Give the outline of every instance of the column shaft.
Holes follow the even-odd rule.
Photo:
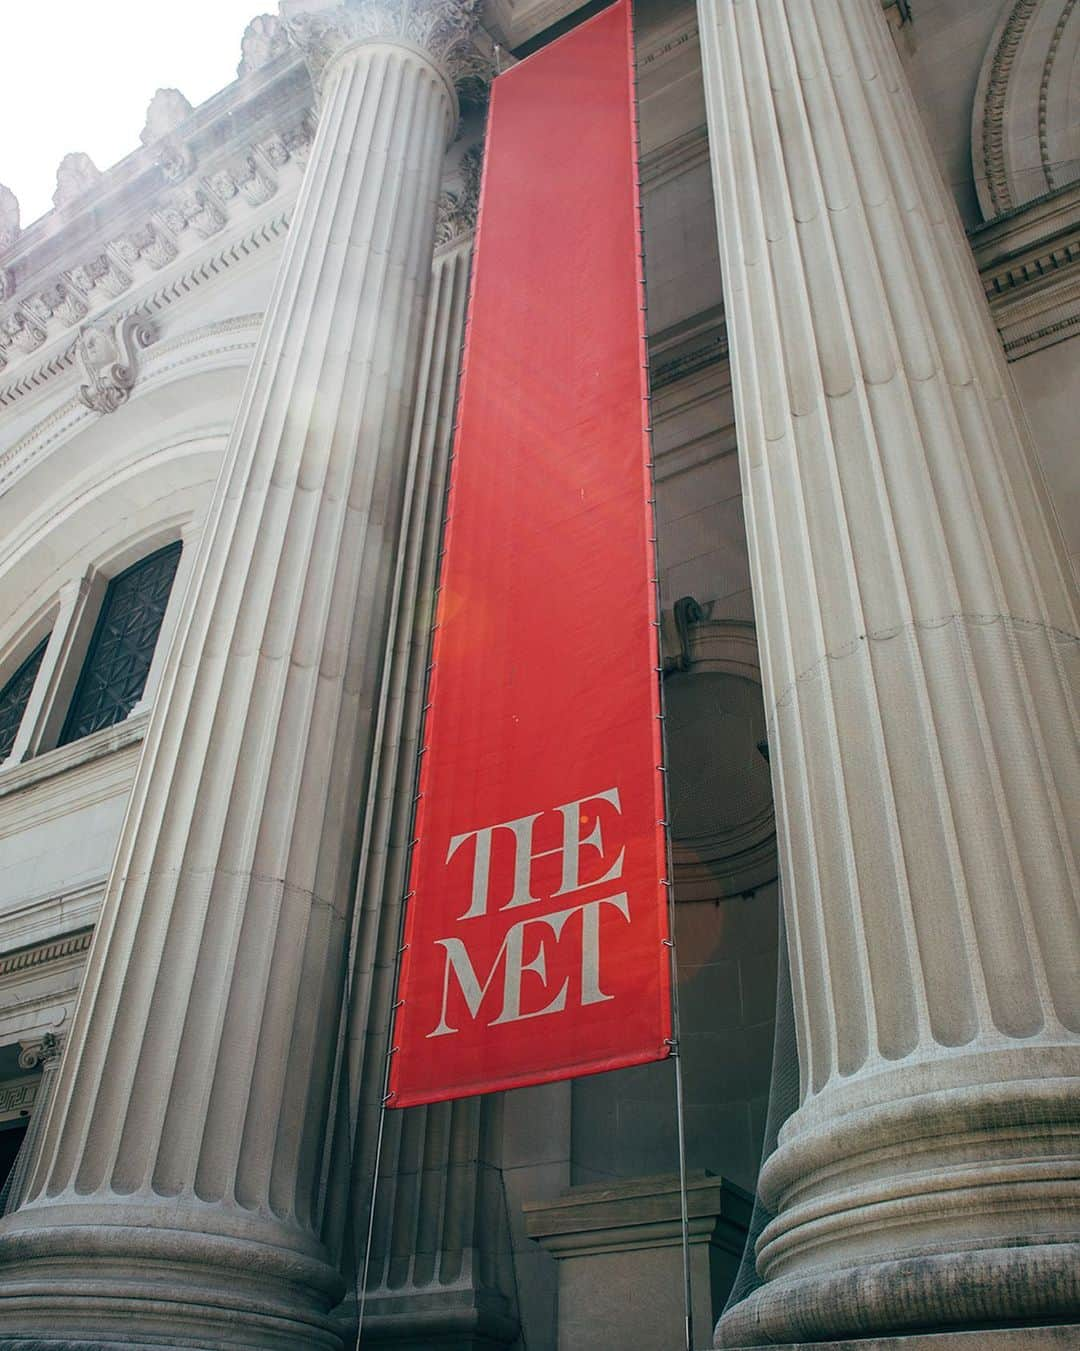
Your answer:
[[[80,1005],[27,1202],[0,1233],[8,1290],[22,1283],[28,1297],[4,1302],[0,1331],[99,1335],[102,1346],[131,1337],[189,1327],[202,1345],[338,1347],[338,1335],[327,1313],[344,1289],[321,1241],[327,1120],[363,800],[378,726],[412,393],[430,275],[436,199],[455,98],[443,72],[412,43],[376,40],[348,45],[326,70],[319,129],[174,645],[165,668]],[[49,1262],[48,1293],[34,1283],[38,1258]]]
[[[735,1345],[1057,1316],[1076,1298],[1077,1253],[1064,1242],[1076,1222],[1077,1073],[1080,1020],[1078,877],[1077,609],[997,341],[956,214],[941,181],[877,0],[698,0],[748,535],[769,715],[802,1081],[801,1103],[762,1174],[761,1191],[777,1216],[757,1245],[765,1287],[721,1321],[718,1344]]]
[[[418,741],[422,726],[429,643],[441,547],[446,481],[469,282],[471,238],[437,253],[419,371],[406,522],[403,527],[397,614],[388,651],[387,696],[372,798],[375,808],[362,850],[352,989],[327,1221],[328,1242],[346,1244],[345,1268],[364,1265],[394,978],[412,824]],[[518,1336],[505,1200],[492,1142],[501,1123],[500,1100],[492,1097],[389,1113],[385,1122],[364,1321],[365,1337],[406,1346],[446,1341],[456,1347],[510,1345]]]

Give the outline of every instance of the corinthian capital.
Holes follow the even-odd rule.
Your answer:
[[[314,82],[318,87],[325,69],[335,55],[349,45],[366,41],[401,41],[424,51],[466,101],[477,98],[495,73],[490,45],[478,27],[482,0],[350,0],[327,7],[318,0],[282,0],[281,9],[291,39],[303,50]]]

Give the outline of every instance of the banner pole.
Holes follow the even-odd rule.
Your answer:
[[[684,1086],[683,1080],[677,986],[677,973],[674,943],[672,949],[673,1032],[676,1044],[673,1049],[677,1127],[683,1287],[685,1335],[685,1351],[694,1351],[694,1341],[689,1231]]]
[[[652,441],[651,390],[647,318],[648,310],[640,170],[640,130],[634,0],[630,0],[630,41],[634,92],[633,107],[633,130],[635,145],[635,185],[637,200],[640,280],[642,308],[645,424],[649,443],[649,471],[655,599],[656,673],[659,689],[661,764],[664,818],[662,822],[664,841],[669,935],[666,943],[669,953],[672,1029],[671,1056],[673,1060],[680,1206],[681,1255],[684,1313],[684,1351],[694,1351],[692,1279],[690,1255],[684,1084],[681,1050],[681,1019],[676,941],[676,915],[671,837],[671,817],[667,762],[666,709],[665,705],[660,563],[655,514],[656,480]]]
[[[386,1115],[386,1091],[389,1073],[389,1053],[386,1059],[386,1072],[384,1078],[384,1092],[380,1103],[373,1171],[365,1246],[359,1290],[357,1294],[357,1328],[355,1345],[356,1351],[361,1347],[361,1342],[365,1312],[371,1250],[373,1238],[379,1174],[384,1138]]]

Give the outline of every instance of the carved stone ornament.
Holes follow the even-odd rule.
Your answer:
[[[16,311],[0,322],[0,350],[13,347],[26,355],[42,345],[46,339],[45,331],[36,323],[21,312]]]
[[[20,232],[20,211],[18,201],[14,193],[4,185],[0,184],[0,252],[4,252],[15,244]]]
[[[153,330],[142,315],[127,315],[111,325],[93,325],[80,329],[75,349],[81,367],[88,381],[79,387],[78,397],[86,407],[103,414],[114,412],[127,401],[136,379],[135,354],[153,341]]]
[[[66,285],[62,282],[57,282],[44,290],[28,298],[25,303],[27,308],[43,326],[55,317],[63,324],[74,324],[87,315],[87,307],[85,302],[75,289]]]
[[[489,82],[495,72],[491,56],[477,42],[482,0],[348,0],[344,5],[298,13],[299,4],[281,6],[287,18],[288,34],[305,55],[314,85],[318,86],[328,62],[340,50],[351,43],[368,39],[402,39],[428,53],[459,91],[460,97],[472,100]]]
[[[179,139],[172,137],[166,137],[159,142],[156,161],[167,181],[171,183],[179,183],[191,173],[195,166],[195,157],[189,146]]]
[[[114,246],[121,259],[131,267],[142,259],[155,269],[164,266],[176,257],[178,251],[176,245],[152,224],[148,224],[135,230],[117,240]]]
[[[443,247],[470,233],[475,227],[479,200],[483,151],[483,147],[479,143],[470,147],[463,155],[458,170],[460,185],[445,189],[439,196],[436,230],[436,247]]]
[[[268,201],[276,190],[277,184],[265,169],[261,168],[253,155],[248,155],[241,165],[220,170],[210,179],[210,186],[221,200],[228,201],[240,195],[253,207]]]
[[[190,116],[193,110],[189,100],[176,88],[159,88],[154,95],[147,109],[146,122],[140,136],[142,143],[147,146],[167,136]]]
[[[288,48],[290,44],[286,27],[277,16],[266,14],[255,17],[248,25],[241,41],[242,58],[237,68],[238,77],[243,78],[264,66]]]
[[[64,157],[57,170],[57,184],[53,199],[54,207],[62,207],[76,200],[88,191],[102,178],[102,174],[87,154],[80,152],[73,152]]]
[[[130,284],[131,278],[107,254],[100,254],[71,269],[69,276],[75,287],[85,295],[91,295],[98,287],[106,295],[112,298],[118,297]]]
[[[208,238],[224,226],[227,220],[220,208],[200,189],[190,189],[177,195],[173,202],[163,207],[159,213],[163,223],[175,235],[179,235],[190,226],[203,238]]]
[[[31,1070],[51,1060],[59,1058],[62,1050],[61,1038],[52,1032],[47,1032],[39,1038],[28,1039],[21,1042],[18,1060],[19,1066],[25,1070]]]

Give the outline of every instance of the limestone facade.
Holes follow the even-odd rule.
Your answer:
[[[0,188],[0,1162],[10,1161],[0,1220],[0,1347],[327,1348],[369,1346],[550,1351],[589,1346],[665,1351],[682,1343],[675,1125],[669,1064],[390,1115],[379,1140],[383,1069],[489,79],[597,8],[569,0],[287,0],[247,27],[235,83],[194,109],[180,90],[158,90],[129,157],[105,170],[76,151],[59,166],[54,211],[23,224],[14,193]],[[832,1344],[906,1348],[1067,1346],[1080,1334],[1077,584],[1080,579],[1080,60],[1080,5],[1056,0],[636,0],[637,72],[692,1228],[695,1348]],[[756,1242],[725,1309],[746,1225]]]

